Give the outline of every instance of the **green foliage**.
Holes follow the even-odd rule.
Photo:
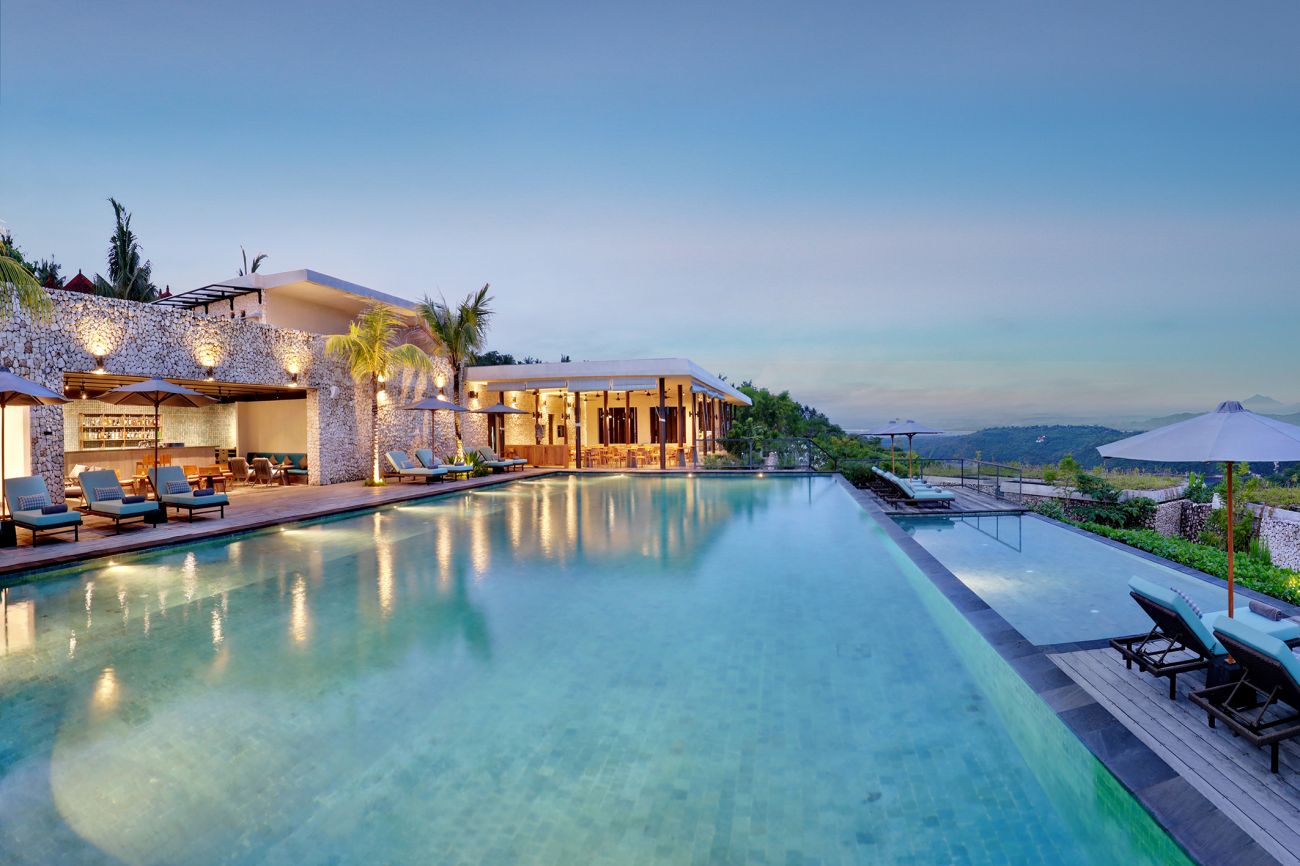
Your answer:
[[[97,274],[94,281],[97,295],[150,303],[158,297],[158,290],[151,280],[151,262],[143,259],[139,242],[130,225],[132,216],[117,199],[109,198],[115,217],[115,228],[110,240],[107,262],[109,274],[107,278]]]
[[[1243,552],[1248,551],[1251,540],[1254,535],[1255,516],[1243,499],[1238,498],[1234,500],[1233,515],[1233,547],[1235,551]],[[1201,533],[1201,542],[1222,549],[1226,549],[1227,533],[1227,522],[1228,508],[1220,507],[1211,512]]]
[[[841,472],[845,479],[856,488],[864,488],[868,486],[874,475],[869,464],[861,463],[852,463],[842,467]]]
[[[13,312],[12,305],[15,294],[18,307],[39,320],[47,319],[52,313],[53,305],[48,293],[31,273],[31,266],[17,247],[12,245],[12,237],[7,233],[0,237],[0,319],[8,318]]]
[[[343,359],[348,365],[352,376],[357,382],[368,381],[372,386],[371,425],[371,482],[380,483],[378,412],[380,383],[398,369],[409,368],[424,372],[432,371],[432,361],[421,349],[408,343],[396,344],[396,337],[403,322],[388,305],[374,304],[364,309],[355,321],[350,324],[348,334],[331,335],[326,338],[325,350],[328,355]]]
[[[1074,474],[1075,486],[1079,493],[1089,498],[1071,501],[1069,506],[1076,519],[1118,528],[1138,528],[1146,525],[1154,516],[1157,506],[1153,499],[1138,497],[1120,501],[1121,490],[1103,478],[1077,469]],[[1064,474],[1066,461],[1062,459],[1062,471]]]
[[[1057,499],[1047,499],[1036,503],[1031,507],[1034,512],[1055,520],[1066,522],[1069,518],[1062,504]]]
[[[1197,504],[1206,504],[1211,502],[1213,497],[1213,489],[1205,483],[1204,475],[1189,471],[1186,490],[1184,496],[1190,501]]]
[[[509,365],[527,365],[545,363],[542,359],[529,355],[517,358],[513,355],[495,350],[490,350],[476,353],[473,364],[486,366]]]
[[[419,325],[418,337],[429,344],[429,349],[445,354],[452,368],[452,394],[454,403],[463,400],[462,386],[465,366],[475,360],[475,354],[484,348],[487,330],[494,312],[491,307],[493,298],[489,295],[490,284],[485,284],[480,290],[469,294],[458,304],[453,307],[442,296],[435,302],[426,296],[416,309]],[[454,428],[458,445],[461,440],[461,433],[459,413],[454,413]]]
[[[486,465],[486,459],[476,450],[464,453],[464,463],[471,467],[470,477],[482,477],[491,474],[491,468]],[[456,455],[452,455],[447,458],[447,463],[453,463],[457,462]]]
[[[1273,565],[1271,551],[1266,540],[1259,538],[1252,538],[1249,543],[1247,554],[1248,558],[1264,565]]]
[[[1180,538],[1170,538],[1150,529],[1122,529],[1096,524],[1083,523],[1082,528],[1221,578],[1227,578],[1227,555],[1224,549],[1188,541]],[[1242,585],[1292,603],[1300,603],[1300,573],[1275,566],[1263,560],[1247,556],[1236,561],[1234,571],[1236,580]]]

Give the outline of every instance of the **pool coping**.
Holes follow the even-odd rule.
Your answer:
[[[868,495],[837,474],[835,479],[1003,659],[1141,805],[1190,858],[1201,864],[1277,864],[1277,860],[1064,672],[1048,657],[1052,654],[1094,648],[1095,641],[1047,646],[1034,645],[901,527]],[[1212,581],[1218,580],[1189,568],[1193,575]],[[1178,566],[1153,556],[1162,564]],[[1101,537],[1080,530],[1082,534],[1095,538]]]

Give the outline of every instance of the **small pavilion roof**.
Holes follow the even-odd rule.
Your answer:
[[[656,388],[658,378],[691,378],[693,392],[706,394],[736,405],[751,405],[751,400],[736,388],[686,358],[660,358],[482,366],[470,366],[465,373],[467,381],[486,383],[491,391],[511,390],[558,389],[571,391],[630,390],[648,390]]]

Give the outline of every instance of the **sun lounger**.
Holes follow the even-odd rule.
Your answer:
[[[1115,638],[1110,641],[1111,647],[1118,651],[1130,670],[1136,664],[1141,671],[1156,677],[1169,677],[1169,699],[1176,700],[1176,679],[1178,674],[1207,668],[1211,661],[1227,653],[1213,633],[1212,626],[1226,611],[1203,613],[1193,607],[1192,603],[1177,591],[1134,576],[1129,582],[1130,594],[1154,622],[1153,628],[1148,633]],[[1236,613],[1239,620],[1270,636],[1283,641],[1300,638],[1300,625],[1290,620],[1274,621],[1243,608]]]
[[[481,459],[481,463],[494,471],[509,471],[513,469],[522,469],[528,462],[522,458],[499,458],[491,448],[485,447],[474,449]]]
[[[433,455],[432,449],[416,449],[415,454],[416,458],[423,467],[428,469],[445,468],[450,476],[461,475],[468,476],[472,470],[471,466],[464,464],[443,464],[438,458]]]
[[[445,467],[432,468],[416,467],[404,452],[396,451],[386,452],[386,459],[392,470],[385,473],[386,477],[396,476],[400,481],[408,478],[413,479],[422,479],[427,483],[436,478],[441,479],[449,473]]]
[[[1213,636],[1222,644],[1242,671],[1240,679],[1192,692],[1189,699],[1206,711],[1210,728],[1220,720],[1235,734],[1255,747],[1270,747],[1270,769],[1275,775],[1279,770],[1279,747],[1282,742],[1300,735],[1300,659],[1286,643],[1253,627],[1237,617],[1220,616],[1214,623]]]
[[[904,479],[878,467],[873,467],[873,472],[882,482],[875,488],[880,494],[891,501],[914,505],[921,507],[948,508],[955,499],[955,495],[949,491],[939,489],[917,479]]]
[[[205,495],[196,495],[197,491],[192,490],[184,470],[176,465],[148,469],[149,479],[155,490],[158,499],[164,508],[171,507],[177,510],[187,509],[189,522],[193,522],[195,511],[220,510],[220,517],[224,519],[224,509],[229,503],[226,493],[209,492]]]
[[[73,531],[74,540],[79,540],[79,528],[82,523],[81,512],[71,510],[55,511],[60,506],[53,506],[43,476],[26,476],[7,479],[4,484],[6,501],[14,524],[30,531],[32,535],[32,545],[36,545],[38,533],[52,534]]]
[[[160,507],[159,503],[151,501],[137,501],[125,502],[126,495],[121,487],[116,474],[113,470],[94,470],[81,473],[79,479],[87,504],[88,511],[93,514],[112,519],[115,525],[115,531],[120,533],[120,527],[123,521],[138,519],[144,521],[146,518],[157,514]]]

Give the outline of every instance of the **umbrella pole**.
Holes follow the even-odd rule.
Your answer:
[[[909,480],[911,480],[913,476],[913,465],[912,452],[913,434],[908,434],[908,462]]]
[[[1234,617],[1234,549],[1235,545],[1233,499],[1233,485],[1234,465],[1232,461],[1226,461],[1227,473],[1227,551],[1228,613],[1229,618]]]
[[[891,460],[890,462],[891,466],[891,473],[895,473],[896,469],[895,460],[895,436],[891,433],[891,444],[890,448]]]

